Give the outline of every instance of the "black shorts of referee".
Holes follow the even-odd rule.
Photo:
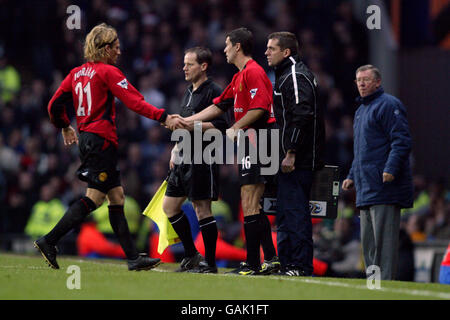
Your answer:
[[[169,172],[167,189],[165,195],[171,197],[186,197],[191,201],[212,199],[210,200],[215,201],[218,199],[218,164],[180,164],[174,166],[174,168]]]
[[[120,172],[118,169],[118,150],[112,143],[96,134],[88,132],[81,132],[79,138],[79,153],[81,161],[81,164],[77,171],[77,175],[79,179],[88,183],[88,188],[96,189],[106,194],[112,189],[121,185],[120,176]]]

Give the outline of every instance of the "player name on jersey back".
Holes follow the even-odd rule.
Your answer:
[[[74,74],[74,81],[76,81],[79,77],[84,76],[86,76],[90,78],[91,80],[94,75],[95,75],[96,71],[91,67],[83,67],[82,69],[75,73]]]

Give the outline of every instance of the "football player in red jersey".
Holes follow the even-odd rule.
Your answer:
[[[215,98],[212,105],[198,113],[185,119],[192,128],[193,121],[208,121],[226,112],[229,108],[234,106],[234,114],[236,122],[225,132],[229,138],[234,140],[239,129],[271,129],[275,122],[272,107],[272,85],[263,68],[252,58],[251,53],[253,46],[253,35],[247,28],[239,28],[227,33],[224,52],[228,63],[235,65],[239,70],[233,77],[232,81],[225,89],[220,96]],[[278,272],[280,265],[272,240],[270,223],[265,213],[261,211],[260,201],[263,194],[268,177],[261,174],[261,165],[259,161],[248,161],[252,153],[250,149],[255,147],[250,134],[249,139],[245,139],[245,153],[242,165],[238,165],[241,190],[241,201],[244,217],[244,228],[247,250],[247,261],[241,263],[240,267],[230,273],[242,275],[268,274]],[[265,260],[261,268],[260,264],[260,245],[263,246]]]
[[[49,102],[48,111],[51,121],[57,128],[61,128],[64,144],[68,146],[74,143],[78,144],[82,163],[77,172],[78,178],[89,183],[85,196],[73,203],[55,227],[45,236],[37,240],[34,244],[52,268],[59,269],[56,259],[56,243],[72,229],[82,223],[86,216],[102,204],[106,197],[108,201],[110,223],[127,257],[129,270],[145,270],[153,268],[160,263],[160,259],[153,259],[139,254],[130,234],[124,214],[124,192],[120,180],[120,173],[117,168],[118,154],[117,155],[118,142],[116,128],[116,114],[114,97],[120,99],[127,107],[141,115],[160,122],[170,129],[182,128],[186,123],[179,117],[167,114],[164,109],[159,109],[146,102],[141,94],[129,83],[124,75],[115,65],[120,55],[120,43],[115,29],[103,23],[93,28],[86,37],[84,48],[86,63],[71,70]],[[79,138],[70,124],[66,109],[71,106],[75,107]]]

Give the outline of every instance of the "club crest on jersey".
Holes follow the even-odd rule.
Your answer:
[[[98,179],[102,182],[105,182],[107,180],[108,176],[106,172],[102,172],[98,175]]]
[[[117,83],[117,85],[118,85],[124,89],[127,89],[128,87],[128,83],[125,77],[124,79]]]
[[[253,99],[256,94],[256,93],[258,89],[259,88],[255,88],[250,90],[251,98]]]

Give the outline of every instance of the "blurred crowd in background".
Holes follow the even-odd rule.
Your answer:
[[[275,79],[264,57],[267,35],[275,31],[290,31],[296,34],[300,43],[302,58],[316,76],[319,86],[319,104],[323,107],[326,121],[326,163],[341,167],[341,180],[347,175],[352,159],[353,130],[352,125],[357,93],[354,83],[354,73],[358,66],[369,63],[367,29],[354,18],[351,2],[345,1],[264,1],[248,0],[132,1],[74,1],[82,10],[81,30],[69,30],[66,26],[67,8],[72,2],[64,0],[44,1],[19,1],[0,0],[1,9],[0,20],[5,25],[0,30],[0,234],[26,234],[31,237],[39,235],[37,230],[27,230],[27,223],[37,214],[57,221],[71,203],[84,193],[86,185],[75,177],[79,163],[77,147],[64,148],[60,133],[49,121],[46,107],[50,98],[70,69],[83,63],[83,39],[90,29],[103,21],[115,27],[119,34],[122,55],[118,66],[149,103],[175,114],[180,111],[180,101],[187,84],[182,73],[184,50],[194,46],[207,46],[213,51],[213,63],[209,75],[224,88],[236,71],[235,67],[227,64],[223,51],[226,32],[245,25],[255,36],[254,59],[265,68],[270,78]],[[171,148],[170,132],[153,121],[138,116],[116,100],[121,177],[128,203],[133,204],[135,218],[130,220],[130,229],[135,233],[151,231],[149,220],[140,215],[167,174]],[[354,192],[341,192],[338,220],[317,220],[314,225],[315,257],[330,264],[336,274],[356,276],[362,272],[359,238],[359,219],[354,206]],[[450,238],[450,200],[444,181],[431,181],[417,173],[414,180],[416,196],[415,207],[403,212],[401,248],[410,258],[414,242]],[[239,193],[236,165],[221,165],[220,200],[212,211],[220,220],[221,237],[231,244],[240,246]],[[407,281],[410,276],[406,270],[403,275]]]

